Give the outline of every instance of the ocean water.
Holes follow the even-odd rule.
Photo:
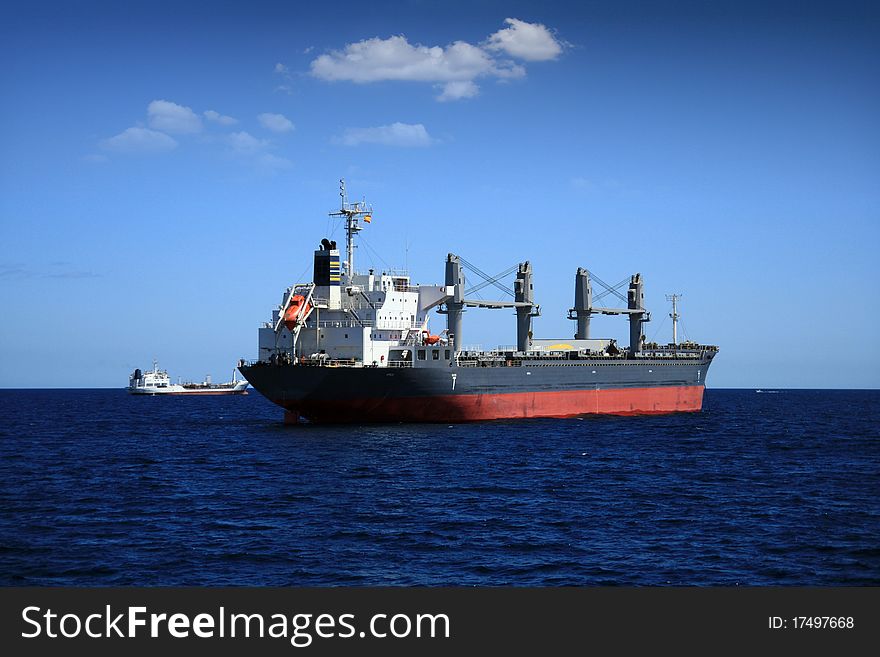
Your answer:
[[[7,585],[863,585],[880,585],[880,391],[780,391],[776,394],[711,389],[702,414],[519,421],[459,425],[283,426],[279,410],[254,392],[246,397],[172,398],[131,397],[122,390],[0,390],[0,584]]]

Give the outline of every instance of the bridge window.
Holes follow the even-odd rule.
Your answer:
[[[418,352],[417,356],[418,360],[426,360],[426,350],[424,349],[419,349]]]
[[[434,349],[436,350],[432,350],[432,359],[435,360],[439,360],[440,353],[439,349]]]

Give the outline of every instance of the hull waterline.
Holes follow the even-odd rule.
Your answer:
[[[652,373],[653,368],[635,366],[631,368],[609,368],[605,381],[585,382],[584,377],[595,378],[594,370],[586,368],[457,368],[441,369],[341,368],[286,366],[252,366],[240,368],[242,373],[256,390],[285,410],[285,421],[291,423],[303,420],[319,423],[460,422],[532,418],[562,418],[597,414],[628,415],[697,412],[701,410],[704,388],[700,380],[705,366],[698,365],[679,366],[675,371],[664,373],[668,380],[650,386],[639,380],[641,374]]]

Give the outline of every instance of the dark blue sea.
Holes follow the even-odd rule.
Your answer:
[[[0,390],[0,585],[521,585],[880,585],[880,391],[780,391],[776,393],[708,389],[702,414],[519,421],[459,425],[284,426],[281,411],[259,396],[196,398],[131,397],[122,390]]]

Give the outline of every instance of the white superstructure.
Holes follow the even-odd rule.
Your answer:
[[[447,345],[447,336],[443,334],[433,336],[428,332],[429,311],[450,298],[452,289],[442,286],[412,285],[407,271],[387,270],[377,274],[372,268],[365,274],[354,271],[354,236],[363,228],[358,221],[372,222],[372,209],[361,203],[346,202],[344,184],[341,180],[342,209],[330,215],[344,218],[347,239],[344,263],[335,242],[325,238],[314,254],[314,275],[312,283],[294,285],[285,290],[280,304],[272,313],[272,320],[259,329],[259,360],[266,362],[281,358],[302,361],[347,361],[352,365],[383,367],[388,365],[390,349],[394,346],[424,344]]]

